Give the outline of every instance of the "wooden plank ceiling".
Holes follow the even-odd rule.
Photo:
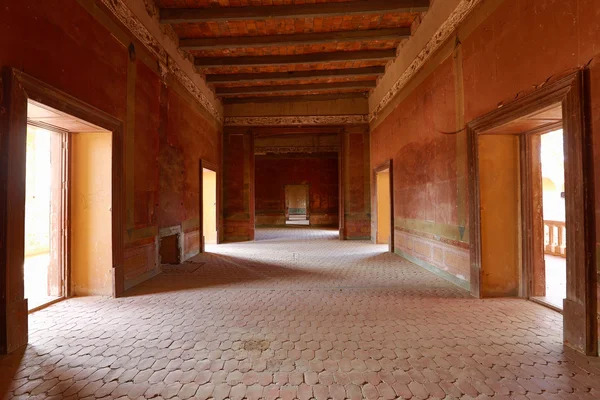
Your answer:
[[[224,103],[233,103],[364,97],[375,87],[377,78],[385,72],[385,65],[395,58],[398,46],[410,36],[412,23],[429,8],[429,0],[155,0],[161,11],[161,22],[172,26],[180,39],[180,48],[193,56],[197,67]]]

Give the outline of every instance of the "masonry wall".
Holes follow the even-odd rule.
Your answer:
[[[325,153],[317,155],[302,154],[292,158],[288,155],[272,155],[256,156],[255,162],[256,196],[256,225],[285,225],[285,185],[298,185],[305,184],[309,185],[309,199],[310,221],[311,225],[322,226],[338,226],[339,194],[338,153]]]
[[[0,7],[0,66],[16,68],[107,113],[123,122],[124,144],[123,172],[125,179],[125,251],[124,272],[126,289],[158,273],[157,245],[161,229],[176,226],[185,234],[185,253],[189,255],[198,251],[198,196],[199,158],[205,158],[216,164],[220,164],[220,126],[170,75],[160,76],[157,61],[145,47],[102,6],[100,1],[52,0],[46,1],[24,0],[7,2]]]
[[[469,236],[467,184],[466,133],[451,134],[462,129],[466,123],[530,91],[556,76],[577,68],[589,66],[592,129],[594,136],[600,135],[600,23],[600,3],[593,0],[566,0],[558,2],[550,0],[487,0],[473,13],[447,45],[432,59],[398,97],[393,110],[386,118],[372,124],[372,168],[389,159],[394,159],[394,191],[396,252],[465,286],[469,279]],[[595,166],[600,167],[600,141],[594,139]],[[600,181],[596,184],[597,214],[600,209]]]

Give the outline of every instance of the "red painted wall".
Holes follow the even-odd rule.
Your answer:
[[[344,211],[342,233],[343,239],[354,240],[369,240],[371,236],[371,225],[370,178],[371,173],[370,162],[370,142],[369,133],[361,128],[351,128],[343,134],[342,159],[343,193]]]
[[[223,141],[223,235],[224,241],[246,241],[254,239],[254,143],[253,135],[249,133],[225,133]]]
[[[187,236],[185,253],[198,251],[198,162],[201,157],[219,165],[220,161],[220,130],[213,120],[208,120],[200,110],[201,106],[176,87],[169,77],[163,83],[157,70],[157,60],[111,15],[101,5],[95,6],[88,2],[93,15],[75,0],[25,0],[4,2],[0,9],[0,66],[16,68],[109,114],[123,122],[126,218],[124,274],[128,287],[156,273],[156,239],[160,228],[179,224]],[[134,80],[135,91],[128,105],[128,80]],[[131,42],[135,47],[135,58],[130,59],[128,48]],[[128,114],[133,115],[134,130],[127,126]],[[120,33],[110,32],[116,26]]]
[[[376,166],[388,159],[394,159],[394,190],[396,245],[400,253],[417,262],[433,266],[463,281],[469,281],[468,249],[468,221],[464,212],[469,206],[466,191],[466,134],[444,135],[456,130],[455,75],[453,57],[444,61],[395,108],[372,132],[372,166]],[[593,0],[507,0],[484,2],[485,11],[476,11],[458,32],[462,47],[465,118],[466,123],[534,89],[550,79],[571,70],[587,66],[589,70],[592,130],[596,169],[600,168],[600,114],[600,1]],[[596,171],[596,216],[600,215],[600,179]],[[597,235],[600,239],[600,218],[597,217]]]
[[[286,158],[286,156],[256,156],[255,163],[256,225],[285,225],[285,185],[309,184],[311,224],[338,226],[339,192],[338,157],[336,152],[319,156],[312,156],[306,155],[293,158]]]

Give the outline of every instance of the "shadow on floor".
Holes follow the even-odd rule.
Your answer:
[[[274,263],[213,253],[202,253],[185,262],[179,266],[166,266],[167,273],[162,273],[151,279],[133,288],[125,293],[126,297],[168,292],[190,289],[199,289],[234,285],[236,287],[243,288],[245,284],[262,281],[293,281],[299,279],[324,280],[334,278],[330,273],[323,271],[308,270]],[[292,258],[285,262],[294,262]],[[292,252],[288,257],[294,257]]]
[[[26,348],[24,347],[8,355],[4,356],[0,356],[0,398],[5,399],[8,392],[11,384],[15,378],[20,366],[24,356]]]

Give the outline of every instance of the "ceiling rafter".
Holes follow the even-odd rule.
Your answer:
[[[255,83],[269,81],[279,81],[283,82],[291,80],[329,78],[345,78],[377,76],[385,73],[385,66],[376,66],[374,67],[340,69],[318,70],[304,71],[282,72],[256,73],[250,74],[210,74],[206,75],[206,82],[214,85],[236,83]]]
[[[226,22],[248,20],[262,21],[277,18],[304,18],[327,17],[345,16],[399,12],[406,13],[415,13],[428,11],[429,5],[429,0],[362,0],[353,2],[270,6],[230,7],[190,8],[163,8],[160,12],[160,22],[168,24],[187,23]]]
[[[362,89],[366,91],[376,86],[376,81],[359,81],[357,82],[325,83],[317,84],[278,85],[266,86],[242,87],[218,88],[215,93],[219,96],[242,94],[260,94],[276,92],[277,93],[283,93],[303,91],[329,91],[337,89],[351,89],[355,90]]]
[[[307,33],[288,35],[248,36],[214,37],[181,39],[179,44],[182,49],[190,51],[209,50],[221,50],[234,48],[238,49],[245,48],[253,48],[271,46],[295,46],[321,44],[340,43],[368,41],[399,40],[406,39],[410,37],[411,32],[410,28],[395,28],[391,29],[378,29],[347,31]]]
[[[239,67],[245,67],[267,65],[299,65],[315,63],[340,62],[365,61],[384,61],[393,60],[396,56],[396,49],[388,50],[347,51],[345,51],[303,54],[299,55],[253,56],[231,57],[197,57],[195,60],[195,66],[202,68],[215,68],[230,67],[234,66]]]

